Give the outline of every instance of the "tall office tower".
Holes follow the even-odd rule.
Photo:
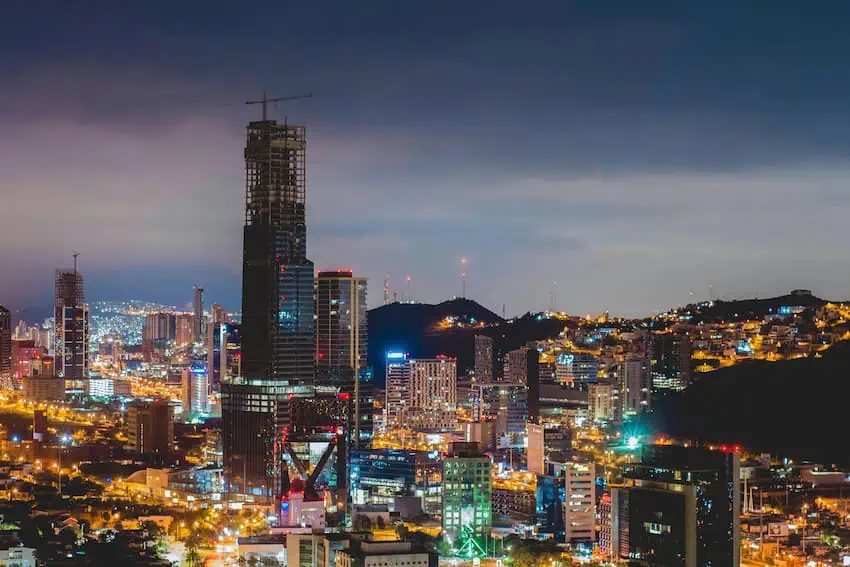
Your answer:
[[[513,350],[506,353],[504,363],[504,374],[503,372],[504,382],[512,384],[526,384],[527,356],[527,347]]]
[[[84,302],[83,275],[76,270],[76,257],[75,268],[71,270],[55,270],[55,298],[54,307],[56,376],[70,380],[80,380],[88,377],[89,315],[89,308]]]
[[[211,389],[216,389],[221,382],[241,375],[240,365],[241,359],[241,338],[240,334],[241,326],[235,323],[217,323],[209,322],[206,339],[208,352],[207,367],[209,371],[209,380]]]
[[[204,322],[204,313],[203,298],[204,288],[199,287],[195,287],[194,290],[193,304],[194,318],[194,334],[196,339],[199,340],[203,337],[206,330]]]
[[[589,463],[568,462],[566,467],[565,476],[565,517],[566,543],[593,542],[596,538],[595,530],[596,520],[595,464]]]
[[[527,413],[529,421],[537,423],[540,419],[540,387],[541,379],[540,372],[539,351],[535,348],[530,348],[526,350],[526,374],[527,396]]]
[[[444,431],[453,431],[457,422],[456,410],[457,404],[457,394],[456,359],[442,356],[432,359],[414,359],[409,361],[409,387],[404,421],[407,426],[417,429],[438,429]]]
[[[354,450],[371,437],[372,427],[371,396],[371,392],[366,392],[367,384],[362,384],[360,379],[367,357],[367,278],[354,277],[351,270],[319,271],[316,286],[316,371],[315,384],[317,388],[326,387],[350,395],[355,402],[353,421],[358,433],[351,432]]]
[[[474,340],[474,352],[475,356],[474,377],[476,382],[481,383],[491,383],[493,380],[493,366],[494,358],[493,339],[483,335],[475,335]]]
[[[0,304],[0,378],[7,378],[11,377],[12,367],[12,352],[11,329],[11,312]]]
[[[260,496],[272,496],[283,464],[279,448],[275,415],[287,413],[289,395],[310,395],[313,384],[315,359],[314,300],[314,269],[306,254],[306,128],[264,119],[249,123],[245,150],[246,172],[246,206],[243,236],[242,341],[241,376],[222,383],[222,411],[225,472],[229,486],[239,486]]]
[[[653,388],[681,391],[688,387],[691,377],[691,343],[687,334],[674,332],[654,335],[652,342],[652,360]]]
[[[628,359],[620,364],[620,375],[623,407],[621,415],[636,415],[648,410],[651,403],[651,375],[648,360],[639,358]]]
[[[491,462],[489,457],[480,453],[475,443],[453,443],[450,457],[443,460],[443,503],[442,528],[462,550],[467,544],[469,553],[483,553],[486,548],[486,539],[492,530],[492,495]]]
[[[677,446],[648,446],[641,449],[641,463],[625,464],[623,486],[611,487],[611,550],[613,558],[634,561],[640,564],[690,567],[727,565],[733,567],[740,566],[740,459],[738,454]]]
[[[127,434],[129,447],[137,453],[149,455],[161,459],[167,459],[170,454],[174,435],[173,407],[166,401],[159,400],[152,402],[137,402],[128,407],[127,418]]]
[[[385,409],[385,422],[387,431],[404,427],[404,418],[410,382],[410,367],[407,353],[397,352],[388,352],[386,356]]]
[[[183,407],[183,419],[209,414],[208,396],[209,382],[209,376],[206,367],[201,363],[192,363],[189,368],[184,369],[182,376],[182,394],[181,399]]]

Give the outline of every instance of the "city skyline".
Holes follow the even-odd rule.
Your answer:
[[[307,221],[312,228],[309,255],[319,269],[351,267],[376,285],[389,272],[391,290],[404,293],[408,274],[415,299],[436,303],[461,293],[461,258],[468,258],[467,296],[498,313],[506,303],[508,315],[555,306],[573,313],[647,314],[696,299],[744,297],[779,295],[801,286],[832,300],[849,296],[850,267],[835,231],[850,209],[846,195],[850,80],[842,64],[848,52],[840,24],[847,5],[829,2],[797,10],[792,3],[778,3],[768,12],[751,5],[690,3],[686,6],[577,3],[565,8],[544,2],[518,13],[505,2],[488,3],[486,11],[436,2],[429,9],[339,6],[331,19],[319,7],[276,8],[228,14],[213,2],[201,20],[186,6],[146,5],[146,11],[105,3],[87,10],[14,8],[12,16],[23,23],[2,39],[2,60],[14,79],[1,86],[0,218],[1,262],[12,267],[0,282],[0,298],[13,308],[47,303],[54,268],[69,265],[71,250],[78,250],[90,300],[136,298],[182,304],[194,284],[233,311],[240,301],[241,153],[244,122],[259,118],[259,109],[241,104],[265,91],[274,96],[314,92],[316,97],[272,109],[272,117],[307,125],[310,141]],[[298,18],[303,25],[285,38],[250,31],[277,17]],[[45,202],[68,212],[46,223],[34,222]],[[36,19],[43,38],[25,32]],[[223,33],[234,48],[225,52],[218,41]],[[380,294],[372,293],[370,307],[381,304]]]

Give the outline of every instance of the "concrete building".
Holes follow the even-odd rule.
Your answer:
[[[475,355],[474,378],[477,383],[491,383],[493,379],[494,358],[493,339],[483,335],[475,335],[474,340],[474,357]]]
[[[591,421],[598,422],[609,422],[615,420],[613,384],[604,380],[597,383],[588,385],[588,417]]]
[[[165,401],[157,401],[153,402],[138,402],[133,404],[128,408],[127,417],[127,434],[129,448],[137,453],[167,459],[171,453],[174,436],[174,430],[173,407]]]
[[[410,369],[409,374],[408,402],[404,414],[404,420],[407,426],[418,429],[453,431],[457,420],[456,416],[457,394],[456,359],[442,356],[432,359],[413,359],[408,361]]]
[[[545,475],[549,469],[549,461],[564,462],[569,458],[572,451],[572,433],[566,426],[554,424],[539,425],[529,422],[527,432],[527,471]]]
[[[526,385],[527,381],[527,347],[513,350],[505,354],[504,361],[503,377],[505,382],[509,384]]]
[[[410,383],[410,367],[408,363],[408,354],[401,352],[388,352],[386,356],[386,373],[385,392],[386,396],[384,408],[386,417],[385,421],[387,430],[393,430],[404,426],[403,417],[406,408]]]
[[[11,546],[5,549],[0,549],[0,567],[38,567],[38,560],[36,556],[36,549],[22,546]]]
[[[194,315],[189,313],[179,313],[175,315],[175,337],[174,342],[176,347],[184,347],[194,342],[196,338],[195,330],[196,326],[195,324]]]
[[[352,540],[347,548],[336,551],[334,562],[334,567],[437,567],[437,554],[415,547],[411,542],[392,542],[360,541]]]
[[[621,370],[622,397],[623,405],[622,414],[626,416],[639,414],[649,409],[651,402],[651,375],[649,363],[646,359],[636,358],[638,359],[628,359],[620,364]]]
[[[48,376],[31,376],[22,378],[24,390],[24,394],[27,399],[37,401],[55,401],[64,400],[66,392],[65,380],[56,377]]]
[[[566,467],[565,476],[565,538],[567,543],[591,542],[595,541],[596,512],[595,467],[594,463],[585,463],[569,462]]]

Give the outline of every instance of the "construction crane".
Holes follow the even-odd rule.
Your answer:
[[[312,93],[300,95],[270,98],[268,99],[264,91],[263,98],[259,100],[249,101],[244,102],[247,105],[262,104],[262,120],[267,121],[267,103],[275,103],[283,101],[290,101],[304,99],[313,97]]]

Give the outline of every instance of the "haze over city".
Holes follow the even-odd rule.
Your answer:
[[[388,272],[392,289],[402,292],[408,274],[416,300],[439,301],[460,293],[460,257],[469,258],[468,296],[507,314],[547,308],[553,281],[560,310],[642,315],[709,295],[728,298],[777,295],[801,286],[833,300],[849,296],[850,266],[839,228],[850,213],[850,145],[850,83],[847,66],[846,3],[628,2],[436,3],[421,6],[392,2],[262,3],[233,10],[229,2],[205,2],[203,12],[188,3],[29,2],[7,7],[0,56],[6,79],[0,85],[0,261],[5,267],[0,294],[16,308],[45,302],[56,266],[70,265],[72,249],[80,252],[90,300],[135,298],[184,304],[197,283],[231,309],[239,306],[244,187],[242,154],[246,120],[258,119],[259,109],[242,104],[247,99],[313,92],[315,97],[272,109],[272,117],[308,125],[310,256],[319,268],[352,267],[372,281],[371,306],[380,304],[379,284]]]

